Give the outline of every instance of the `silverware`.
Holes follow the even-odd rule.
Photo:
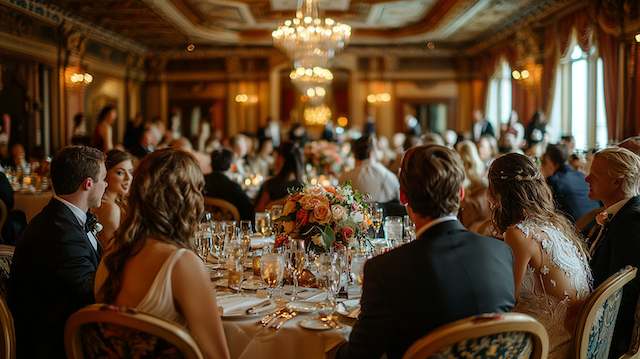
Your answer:
[[[258,312],[258,309],[264,308],[272,304],[270,299],[267,299],[251,307],[246,310],[246,314],[250,315],[255,313]]]
[[[285,312],[286,315],[283,315],[281,320],[274,326],[274,328],[276,331],[280,329],[283,325],[286,322],[292,319],[297,316],[297,312],[293,311],[289,312]]]
[[[264,327],[265,327],[275,319],[280,316],[282,312],[286,310],[286,308],[282,307],[275,311],[263,317],[258,323]]]

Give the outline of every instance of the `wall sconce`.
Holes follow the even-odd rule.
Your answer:
[[[73,86],[78,86],[87,85],[93,82],[93,75],[79,68],[70,68],[72,69],[67,69],[66,74],[66,81],[68,85]]]
[[[638,41],[640,44],[640,33],[639,33],[635,35],[635,39],[637,43]]]
[[[243,93],[235,96],[235,102],[241,104],[254,104],[258,102],[258,97],[255,95],[248,95]]]
[[[391,98],[391,96],[389,93],[383,92],[384,93],[370,94],[367,96],[367,100],[370,104],[381,103],[386,103],[390,102]]]
[[[533,62],[529,62],[513,70],[511,74],[513,79],[526,86],[533,86],[540,81],[541,73],[541,66]]]

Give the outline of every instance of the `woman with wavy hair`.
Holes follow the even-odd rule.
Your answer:
[[[115,149],[107,152],[106,157],[105,164],[107,171],[106,181],[108,185],[102,198],[101,206],[92,210],[96,216],[98,221],[104,228],[96,235],[100,241],[103,248],[107,248],[109,242],[113,237],[121,222],[124,217],[126,205],[126,200],[133,177],[133,158],[129,153]]]
[[[164,149],[149,154],[138,165],[129,195],[126,218],[116,233],[111,246],[98,268],[95,283],[96,301],[135,308],[187,327],[206,358],[228,358],[229,354],[217,305],[214,291],[202,262],[193,251],[193,239],[204,208],[202,191],[204,183],[203,176],[194,158],[186,152]]]
[[[512,248],[514,259],[514,272],[517,304],[514,310],[531,315],[540,321],[550,334],[550,358],[566,358],[569,351],[576,317],[585,299],[591,291],[592,276],[589,268],[587,255],[580,240],[568,219],[555,209],[552,193],[534,162],[529,158],[520,154],[512,153],[497,158],[489,169],[489,200],[492,211],[492,223],[495,229],[504,234],[504,239]]]
[[[489,219],[489,208],[486,194],[488,185],[487,182],[484,162],[480,159],[476,145],[468,139],[459,143],[456,148],[463,162],[465,173],[465,196],[461,204],[461,209],[458,215],[461,222],[472,231],[477,232],[480,226]]]

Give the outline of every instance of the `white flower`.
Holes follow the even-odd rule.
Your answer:
[[[312,242],[316,245],[322,247],[324,247],[324,242],[321,236],[320,235],[316,235],[312,238]]]
[[[333,218],[337,221],[341,221],[346,218],[347,214],[346,210],[343,206],[339,205],[331,205],[331,210]]]
[[[101,230],[102,232],[103,227],[104,226],[100,223],[98,221],[95,225],[94,231],[94,235],[97,235]]]
[[[356,212],[351,213],[351,220],[355,222],[356,223],[360,223],[364,221],[364,217],[363,213],[359,211],[354,211]]]

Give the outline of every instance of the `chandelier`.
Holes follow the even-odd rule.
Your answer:
[[[299,67],[290,72],[289,76],[293,83],[301,93],[305,95],[314,103],[320,102],[324,97],[326,93],[326,89],[333,79],[333,75],[330,70],[319,67],[309,68]]]
[[[294,62],[296,68],[303,68],[326,67],[331,59],[348,43],[351,35],[351,29],[349,25],[339,23],[330,18],[320,18],[318,0],[299,0],[295,18],[287,20],[275,30],[272,33],[275,46],[281,48]]]
[[[330,109],[326,106],[322,105],[320,106],[308,107],[304,109],[303,117],[306,124],[312,126],[325,125],[330,119],[332,114]]]

